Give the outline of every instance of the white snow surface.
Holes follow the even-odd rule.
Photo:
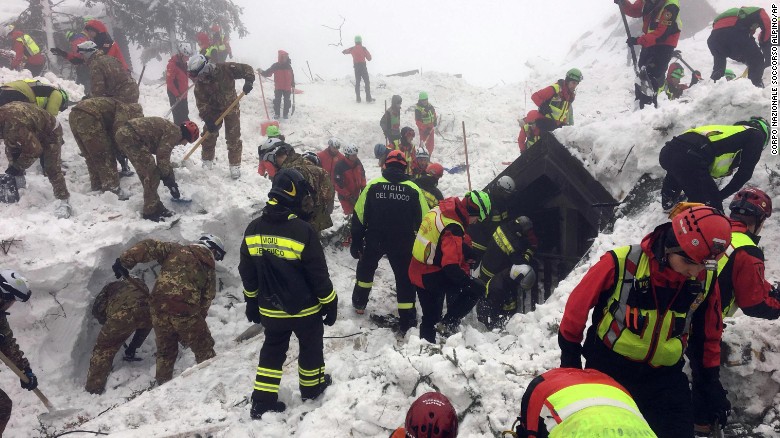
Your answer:
[[[254,91],[242,101],[243,175],[238,182],[229,178],[224,137],[219,137],[216,168],[204,171],[197,152],[176,174],[182,192],[195,199],[189,206],[171,203],[163,186],[160,191],[164,204],[180,213],[176,225],[141,220],[142,192],[138,177],[123,178],[121,184],[133,197],[122,203],[113,195],[90,192],[87,171],[68,127],[67,112],[58,116],[66,133],[62,156],[73,210],[71,219],[54,219],[51,186],[35,165],[28,172],[28,186],[18,204],[2,205],[0,239],[18,239],[0,259],[4,268],[16,268],[32,282],[33,299],[13,307],[8,320],[45,393],[58,409],[79,408],[79,414],[52,421],[37,418],[46,410],[33,394],[21,389],[14,374],[2,368],[0,385],[15,402],[6,437],[48,436],[73,429],[103,431],[113,437],[162,437],[208,435],[219,437],[385,437],[403,422],[408,405],[419,395],[435,388],[448,396],[461,416],[461,437],[489,437],[509,428],[519,410],[524,388],[533,377],[559,364],[557,329],[568,294],[599,255],[616,246],[636,242],[666,219],[657,202],[638,214],[617,220],[612,233],[599,235],[582,262],[535,311],[514,317],[503,332],[488,332],[471,316],[465,320],[460,333],[435,346],[420,340],[415,329],[403,340],[352,311],[350,300],[356,263],[343,247],[326,247],[330,275],[340,296],[338,322],[327,330],[325,341],[326,366],[335,383],[318,400],[301,403],[297,380],[297,341],[292,341],[279,394],[288,411],[251,421],[246,401],[251,393],[262,335],[238,345],[233,339],[247,328],[238,269],[238,249],[244,228],[264,204],[270,182],[256,174],[259,125],[265,118],[258,81]],[[621,38],[622,24],[613,16],[603,28],[577,41],[568,60],[557,65],[529,63],[529,82],[484,89],[448,74],[433,72],[407,78],[371,76],[376,104],[355,104],[351,76],[299,85],[295,116],[281,123],[282,131],[299,150],[320,150],[331,135],[357,144],[369,178],[380,175],[371,150],[382,137],[377,123],[392,93],[404,96],[402,124],[414,126],[413,106],[418,92],[425,89],[441,115],[444,138],[438,136],[434,160],[448,167],[465,162],[460,123],[465,120],[474,188],[483,187],[517,156],[517,121],[531,108],[530,93],[559,79],[569,66],[578,66],[585,74],[574,105],[576,125],[556,131],[557,136],[617,200],[624,197],[643,172],[663,176],[657,157],[661,146],[674,135],[699,124],[730,123],[755,115],[769,116],[770,89],[758,90],[746,80],[714,83],[706,79],[674,103],[661,99],[660,108],[633,112],[633,77]],[[216,269],[221,284],[206,321],[216,342],[217,357],[196,366],[191,351],[181,350],[172,382],[151,388],[155,370],[153,334],[137,352],[145,360],[128,364],[117,357],[105,393],[96,397],[83,391],[90,354],[100,327],[89,312],[95,295],[113,278],[110,266],[122,250],[144,237],[191,242],[204,231],[222,236],[229,252]],[[735,418],[759,425],[752,433],[780,437],[780,326],[739,314],[729,321],[723,338],[732,349],[721,374],[736,410]],[[396,312],[393,277],[388,264],[381,262],[367,312],[386,314]],[[761,243],[767,256],[767,278],[780,279],[780,265],[774,255],[780,251],[780,225],[774,215],[766,222]],[[688,61],[709,77],[710,58],[705,30],[679,44]],[[766,150],[751,180],[778,201],[778,180],[772,187],[767,169],[780,171],[780,162]],[[140,101],[147,115],[162,115],[169,109],[163,86],[143,84]],[[468,188],[465,174],[445,175],[440,186],[446,196],[461,196]],[[80,86],[47,73],[45,78],[80,98]],[[24,77],[23,73],[0,69],[0,83]],[[346,222],[338,204],[333,214],[334,229]],[[148,264],[140,272],[151,286],[154,277]],[[175,149],[174,158],[179,160],[190,146]],[[264,80],[266,96],[272,93],[272,85]],[[190,115],[197,114],[190,98]]]

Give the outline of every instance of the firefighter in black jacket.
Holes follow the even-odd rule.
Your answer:
[[[391,151],[386,158],[384,170],[381,177],[371,180],[361,193],[355,206],[355,213],[352,218],[351,236],[352,240],[350,251],[353,258],[359,259],[356,271],[356,282],[352,297],[353,306],[358,314],[364,313],[373,283],[374,274],[382,257],[387,254],[396,281],[398,308],[401,334],[417,326],[416,311],[416,291],[409,279],[407,272],[410,263],[415,236],[424,215],[428,210],[428,205],[422,192],[406,173],[407,162],[402,151]]]
[[[518,284],[525,290],[533,289],[536,279],[535,271],[532,265],[533,254],[538,245],[536,236],[533,231],[532,221],[527,216],[520,216],[514,220],[504,223],[497,228],[488,244],[480,265],[479,279],[487,283],[487,297],[477,305],[477,319],[490,329],[501,328],[517,309],[516,291]]]
[[[329,276],[325,256],[316,231],[306,222],[296,216],[301,210],[302,200],[315,192],[298,170],[282,169],[275,177],[268,196],[269,200],[260,217],[251,222],[245,232],[240,252],[239,271],[243,284],[246,303],[246,315],[249,321],[262,324],[265,330],[265,340],[261,350],[252,399],[251,417],[258,420],[266,411],[279,412],[286,410],[286,405],[277,398],[291,333],[295,333],[300,345],[298,368],[301,397],[304,401],[317,398],[331,383],[330,375],[325,374],[323,347],[324,324],[332,327],[336,320],[338,299]]]
[[[483,221],[479,222],[473,226],[469,227],[469,234],[472,239],[473,248],[472,255],[475,265],[480,262],[493,235],[499,224],[504,223],[509,219],[509,211],[515,191],[516,186],[514,181],[509,175],[504,175],[495,180],[486,190],[490,197],[492,205],[491,210],[490,217]]]

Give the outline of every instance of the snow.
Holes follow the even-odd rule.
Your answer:
[[[434,388],[446,393],[462,416],[461,437],[491,437],[512,426],[526,385],[536,375],[559,364],[556,334],[566,298],[593,261],[614,246],[636,242],[665,218],[657,202],[633,216],[618,219],[611,234],[600,234],[582,262],[559,285],[549,300],[532,312],[514,317],[503,332],[488,332],[470,315],[458,333],[439,346],[421,341],[415,329],[402,341],[350,309],[355,263],[343,247],[325,248],[332,279],[340,298],[338,323],[326,329],[325,359],[335,384],[317,401],[300,402],[296,373],[297,341],[292,341],[279,394],[288,411],[250,421],[247,400],[251,393],[262,335],[239,344],[233,340],[248,327],[237,270],[239,246],[244,228],[264,204],[271,183],[255,173],[260,124],[265,118],[258,85],[241,103],[244,148],[241,180],[229,179],[224,137],[219,138],[215,169],[203,170],[197,152],[175,175],[183,193],[195,200],[189,206],[171,203],[163,186],[160,193],[165,205],[179,213],[179,222],[155,224],[141,219],[142,192],[138,177],[123,178],[121,184],[133,197],[122,203],[113,195],[89,192],[89,179],[64,114],[58,116],[66,134],[62,157],[74,215],[69,219],[54,219],[52,189],[35,165],[28,173],[28,186],[18,204],[2,206],[0,238],[18,240],[2,258],[2,266],[16,268],[31,280],[34,296],[28,303],[14,305],[8,321],[40,381],[40,388],[57,408],[79,408],[80,414],[51,422],[38,422],[45,409],[32,393],[22,390],[11,372],[0,372],[0,386],[15,402],[6,437],[44,436],[72,429],[103,431],[113,437],[213,436],[222,437],[298,437],[386,436],[403,422],[408,405],[419,395]],[[306,84],[298,77],[303,94],[297,95],[295,116],[280,125],[289,142],[304,150],[320,150],[332,135],[357,144],[369,178],[380,175],[372,154],[374,144],[382,141],[378,123],[385,102],[395,93],[404,96],[402,124],[412,126],[417,92],[426,90],[441,116],[444,137],[438,137],[434,159],[448,168],[464,162],[460,122],[465,120],[474,188],[484,186],[517,156],[517,122],[531,108],[530,93],[553,82],[573,65],[585,73],[574,105],[576,125],[556,131],[557,136],[617,200],[624,197],[643,173],[663,176],[657,157],[661,146],[676,133],[703,123],[730,123],[755,115],[769,115],[770,89],[756,89],[746,80],[714,84],[707,79],[673,103],[661,98],[660,108],[633,112],[633,73],[627,63],[620,19],[607,10],[592,14],[591,22],[605,24],[575,41],[568,58],[554,61],[531,58],[525,64],[527,80],[485,88],[446,73],[430,72],[406,78],[380,76],[370,67],[374,104],[355,104],[351,75]],[[196,366],[190,350],[181,350],[172,381],[153,388],[155,348],[152,335],[138,352],[142,362],[128,363],[116,358],[105,395],[93,396],[83,391],[90,353],[100,327],[89,313],[93,298],[113,278],[110,266],[122,250],[144,237],[191,242],[203,232],[222,236],[229,253],[216,267],[221,287],[206,319],[216,343],[217,357]],[[780,437],[780,364],[778,323],[744,317],[741,313],[729,320],[724,339],[732,350],[722,370],[723,381],[737,410],[735,418],[760,425],[752,433]],[[387,263],[381,262],[367,311],[382,314],[395,312],[394,279]],[[780,226],[774,215],[764,226],[762,245],[767,256],[767,278],[779,279]],[[705,47],[709,29],[679,43],[686,60],[708,76],[711,58]],[[780,161],[766,150],[750,183],[766,190],[777,201],[780,190],[766,170],[780,171]],[[147,115],[163,115],[169,109],[164,89],[154,82],[141,86],[141,102]],[[439,186],[447,196],[461,196],[468,188],[465,174],[446,175]],[[79,86],[48,73],[45,78],[64,87],[76,100],[83,93]],[[374,55],[391,50],[390,39],[375,44],[362,32]],[[0,69],[0,83],[23,78],[23,73]],[[151,286],[156,267],[145,264],[139,272]],[[335,229],[346,222],[337,202],[333,217]],[[175,149],[173,158],[179,161],[191,146]],[[266,98],[272,94],[272,83],[263,80]],[[12,14],[3,1],[0,19]],[[321,19],[306,15],[304,19],[319,24]],[[716,10],[730,6],[718,0]]]

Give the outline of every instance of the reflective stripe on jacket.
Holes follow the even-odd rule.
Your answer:
[[[713,143],[746,130],[746,126],[714,125],[708,125],[691,129],[685,132],[692,132],[706,137],[709,143]],[[734,152],[725,153],[715,157],[709,168],[710,175],[715,178],[719,178],[729,174],[733,163],[741,152],[741,149]]]
[[[734,251],[738,248],[745,246],[756,246],[753,240],[747,235],[741,232],[732,232],[732,236],[731,243],[723,255],[718,261],[717,275],[719,276],[730,259]],[[735,304],[735,294],[732,292],[730,299],[728,303],[722,302],[723,309],[723,317],[732,316],[738,308]]]
[[[443,230],[449,225],[454,224],[463,229],[463,225],[459,222],[443,215],[439,206],[432,209],[424,216],[415,240],[412,252],[413,258],[419,262],[428,265],[435,265],[440,261],[441,255],[439,247],[439,243]]]

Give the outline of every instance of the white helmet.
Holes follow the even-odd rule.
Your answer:
[[[281,139],[274,137],[269,137],[265,142],[260,145],[259,150],[259,151],[264,152],[270,151],[278,146],[282,143],[283,143]]]
[[[206,66],[209,65],[208,60],[204,55],[198,53],[198,55],[190,57],[187,64],[187,70],[188,74],[192,79],[202,74],[206,74],[210,73],[210,69],[206,69]]]
[[[193,52],[189,44],[185,42],[180,42],[177,48],[178,52],[178,53],[182,55],[187,57],[191,57],[193,54]]]
[[[328,145],[338,150],[341,146],[341,142],[338,138],[334,137],[333,137],[328,140]]]
[[[10,35],[13,31],[15,28],[16,27],[12,24],[8,24],[4,26],[3,31],[3,35],[6,36]]]
[[[358,151],[358,147],[354,144],[349,144],[344,148],[343,153],[345,155],[357,155]]]
[[[226,252],[223,242],[220,238],[212,234],[203,234],[200,238],[198,242],[213,251],[215,259],[218,261],[222,261]]]
[[[77,52],[83,55],[87,59],[94,55],[98,49],[98,47],[95,42],[89,40],[81,43],[77,45]]]
[[[497,180],[495,185],[503,191],[507,193],[513,193],[516,187],[514,181],[510,176],[504,175]]]
[[[415,157],[419,159],[420,158],[430,159],[430,156],[427,150],[423,148],[417,150],[416,153]]]
[[[29,288],[28,280],[12,270],[0,270],[0,299],[6,302],[20,301],[25,302],[30,298],[31,292]]]

